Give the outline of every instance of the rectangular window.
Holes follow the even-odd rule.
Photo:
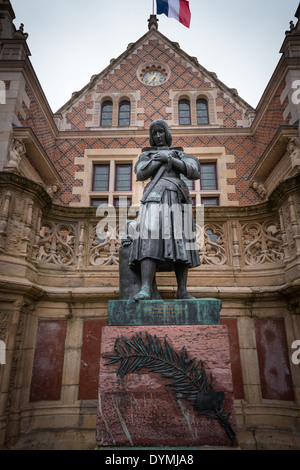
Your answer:
[[[130,207],[132,204],[132,199],[128,197],[124,197],[118,197],[114,198],[114,206],[117,207]]]
[[[106,205],[107,207],[108,203],[108,198],[95,198],[91,199],[91,206],[93,207],[97,207],[101,205]]]
[[[201,183],[201,190],[216,190],[218,189],[217,184],[217,178],[216,163],[201,163],[200,167],[201,169],[200,173],[201,177],[200,181]]]
[[[115,191],[131,191],[132,185],[132,165],[130,164],[117,164],[116,166],[115,181]]]
[[[92,190],[95,191],[108,191],[109,189],[109,176],[110,168],[109,164],[96,164],[98,165],[94,165],[93,178],[93,183]]]
[[[202,197],[201,200],[201,204],[205,206],[219,206],[219,197]]]

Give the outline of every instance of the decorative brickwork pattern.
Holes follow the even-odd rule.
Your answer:
[[[169,90],[191,90],[195,89],[200,91],[211,90],[217,86],[205,77],[193,66],[185,60],[181,59],[175,51],[168,48],[163,41],[155,40],[150,40],[129,57],[111,71],[96,87],[96,93],[110,93],[140,90],[141,94],[141,99],[137,106],[144,109],[144,114],[139,115],[139,120],[143,121],[144,125],[147,129],[152,121],[159,118],[167,120],[171,117],[166,109],[170,106],[169,95]],[[137,73],[138,68],[145,63],[150,61],[163,63],[167,64],[171,71],[170,80],[157,87],[149,87],[143,84],[138,80]],[[67,121],[71,130],[85,130],[85,123],[91,120],[91,116],[87,111],[94,107],[93,94],[88,92],[66,113]],[[244,119],[242,109],[230,97],[220,90],[218,94],[217,105],[224,110],[219,113],[219,118],[223,119],[223,127],[237,127],[237,121]]]
[[[23,108],[25,112],[26,116],[26,121],[20,117],[22,125],[25,126],[31,127],[34,132],[38,138],[51,159],[52,159],[55,149],[55,137],[48,123],[47,122],[46,118],[29,86],[26,84],[25,90],[30,100],[30,108],[25,107],[27,106],[23,102]]]
[[[258,128],[255,134],[256,146],[255,154],[258,158],[262,155],[264,151],[272,139],[278,129],[280,125],[288,124],[288,119],[285,120],[283,116],[285,109],[287,106],[287,98],[282,104],[280,98],[280,97],[285,87],[285,81],[283,81],[277,90],[272,99],[263,116],[260,121]]]
[[[260,202],[258,195],[247,183],[247,177],[250,173],[257,160],[255,156],[255,144],[253,139],[249,136],[231,136],[227,137],[221,136],[201,136],[197,137],[186,137],[174,138],[173,145],[191,149],[194,147],[224,147],[227,154],[234,154],[236,163],[228,164],[228,169],[232,169],[236,170],[236,178],[228,180],[228,184],[235,185],[236,192],[229,195],[229,199],[239,201],[239,205],[247,205]],[[86,139],[61,139],[57,141],[57,146],[55,158],[55,165],[65,184],[61,191],[56,195],[55,202],[64,205],[76,202],[80,202],[80,196],[71,194],[73,186],[82,186],[82,181],[75,178],[75,172],[79,171],[83,171],[83,166],[74,164],[75,158],[83,157],[85,149],[108,149],[141,148],[148,145],[148,138],[144,139],[139,138],[97,139]]]
[[[228,184],[235,185],[236,192],[229,195],[229,199],[239,201],[239,205],[246,205],[261,202],[256,192],[248,186],[247,178],[257,160],[254,151],[255,144],[253,139],[249,136],[226,137],[222,136],[200,136],[198,137],[186,137],[174,138],[173,145],[191,149],[194,147],[224,147],[227,154],[234,154],[236,163],[228,164],[228,169],[232,169],[236,170],[236,178],[228,180]],[[82,181],[75,178],[75,172],[83,171],[82,165],[74,165],[75,158],[83,157],[85,149],[108,149],[141,148],[148,145],[148,138],[144,139],[139,138],[133,139],[129,138],[109,139],[89,139],[62,139],[57,141],[57,145],[55,161],[56,166],[65,184],[61,191],[56,196],[55,203],[66,205],[75,202],[80,202],[80,196],[71,194],[73,186],[82,186]]]
[[[75,158],[83,157],[85,149],[100,149],[139,148],[148,145],[148,141],[145,139],[128,139],[124,138],[114,139],[101,139],[91,138],[80,139],[61,139],[57,141],[57,145],[54,163],[65,184],[61,191],[56,196],[54,201],[58,204],[66,205],[73,203],[80,202],[80,196],[71,194],[73,187],[82,186],[82,180],[76,179],[75,176],[75,172],[79,172],[84,170],[83,166],[75,164]]]

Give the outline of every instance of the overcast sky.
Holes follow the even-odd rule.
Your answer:
[[[88,83],[92,75],[99,73],[107,66],[112,58],[116,58],[126,50],[128,44],[136,41],[148,31],[148,19],[152,11],[153,0],[11,0],[16,15],[15,24],[17,29],[22,22],[29,37],[27,41],[31,52],[31,60],[46,96],[53,111],[57,111],[71,96],[72,92],[78,91]],[[291,20],[296,21],[294,15],[300,2],[295,0],[190,0],[191,24],[189,30],[174,19],[159,14],[159,31],[173,41],[178,42],[183,50],[190,55],[198,58],[199,63],[209,71],[216,73],[221,81],[231,88],[236,88],[242,98],[255,108],[281,56],[279,52]]]

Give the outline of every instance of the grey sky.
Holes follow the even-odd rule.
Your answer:
[[[62,106],[71,96],[72,92],[79,90],[89,82],[91,76],[101,72],[109,63],[112,58],[116,58],[126,49],[128,44],[136,41],[148,31],[148,18],[152,11],[152,0],[41,0],[11,0],[16,16],[15,24],[18,29],[21,22],[25,24],[25,31],[29,33],[28,44],[32,54],[31,60],[50,105],[54,112]],[[200,64],[210,71],[217,73],[219,79],[231,88],[236,88],[242,98],[255,108],[280,58],[279,52],[291,20],[296,21],[294,17],[299,2],[295,0],[222,0],[190,0],[191,18],[191,27],[188,29],[175,20],[159,15],[159,31],[173,41],[178,42],[183,50],[190,55],[198,58]]]

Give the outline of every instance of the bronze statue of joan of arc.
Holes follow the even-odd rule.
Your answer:
[[[193,299],[187,292],[187,275],[188,269],[200,265],[199,253],[196,246],[194,224],[192,210],[192,203],[188,187],[181,177],[183,174],[187,179],[195,180],[200,178],[200,167],[199,160],[193,156],[185,154],[182,148],[171,148],[172,137],[167,124],[162,120],[157,120],[151,123],[149,131],[151,147],[144,149],[135,167],[137,181],[145,181],[151,179],[144,191],[142,198],[137,224],[137,235],[132,242],[129,260],[130,268],[139,267],[141,274],[141,290],[134,297],[135,301],[152,299],[155,282],[155,272],[160,271],[175,271],[178,286],[177,299]]]

